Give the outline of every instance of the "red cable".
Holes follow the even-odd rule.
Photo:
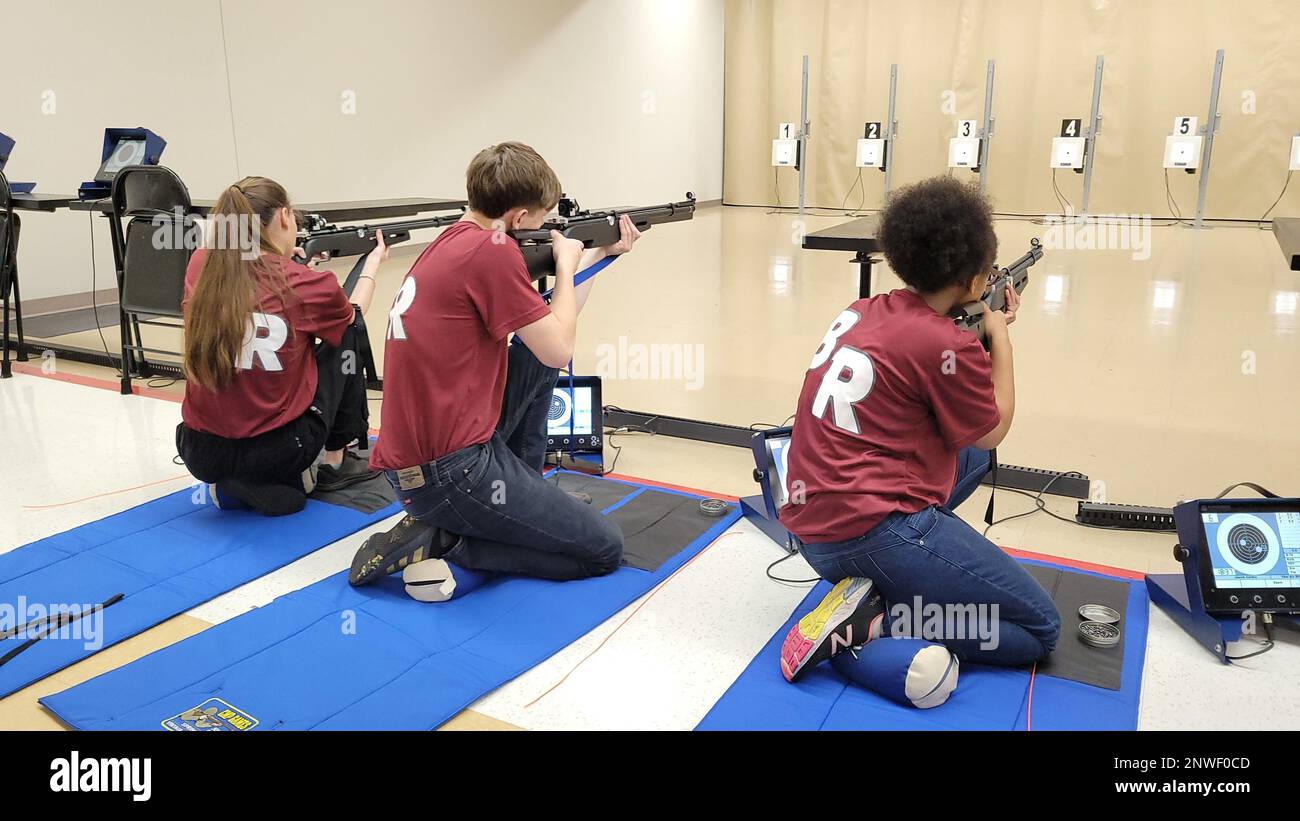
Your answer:
[[[738,535],[738,531],[729,531],[724,533],[696,554],[656,586],[617,627],[606,636],[593,650],[580,660],[557,682],[524,706],[524,709],[528,709],[565,683],[568,679],[579,667],[593,656],[640,611],[639,610],[646,604],[675,577],[724,538],[730,535]]]
[[[188,473],[135,486],[100,493],[68,501],[41,505],[21,505],[22,509],[34,510],[49,509],[67,506],[82,502],[155,486],[166,483],[190,478]]]

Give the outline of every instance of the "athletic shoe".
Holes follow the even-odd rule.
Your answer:
[[[352,452],[345,449],[342,462],[337,466],[321,463],[318,468],[315,487],[316,491],[335,491],[365,481],[378,475],[378,471],[370,470],[366,461]]]
[[[409,564],[442,557],[459,542],[459,537],[421,522],[408,515],[389,531],[372,535],[363,544],[354,557],[349,574],[349,585],[362,586],[404,568]]]
[[[268,484],[255,484],[236,479],[224,481],[210,485],[210,490],[215,506],[224,510],[240,510],[249,509],[267,516],[283,516],[299,512],[306,504],[306,495],[301,490],[286,485]]]
[[[565,491],[570,497],[579,502],[588,505],[592,504],[592,497],[586,493],[578,491]]]
[[[787,681],[795,682],[809,669],[843,651],[866,643],[880,628],[879,623],[884,613],[884,605],[871,580],[863,578],[846,578],[838,583],[813,610],[792,627],[783,644],[781,654],[781,670]]]

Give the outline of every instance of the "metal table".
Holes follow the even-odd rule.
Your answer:
[[[874,260],[872,255],[880,252],[880,247],[876,236],[880,217],[874,215],[857,219],[820,231],[805,235],[802,245],[804,249],[852,252],[854,256],[852,261],[859,266],[859,299],[871,296],[871,276]]]

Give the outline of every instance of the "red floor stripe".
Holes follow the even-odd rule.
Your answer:
[[[119,392],[120,386],[118,380],[108,380],[76,374],[56,373],[46,373],[38,366],[15,362],[12,366],[15,373],[39,377],[67,383]],[[181,401],[181,396],[152,388],[132,384],[132,394],[178,403]]]
[[[1035,560],[1045,561],[1083,570],[1140,581],[1145,579],[1145,573],[1113,566],[1094,563],[1058,556],[1005,547],[1001,547],[1004,551],[1013,556]]]

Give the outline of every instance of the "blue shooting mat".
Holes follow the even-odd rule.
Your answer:
[[[311,499],[297,515],[269,518],[247,511],[221,511],[192,487],[0,554],[0,605],[11,623],[0,623],[0,631],[41,619],[32,608],[73,607],[79,610],[97,606],[121,594],[121,601],[60,628],[20,650],[31,635],[25,631],[0,641],[0,657],[21,650],[0,666],[0,698],[95,653],[399,512],[396,502],[371,514]]]
[[[653,572],[624,566],[608,576],[565,582],[504,575],[487,578],[474,590],[445,602],[423,603],[406,595],[400,573],[360,589],[348,586],[345,571],[296,592],[40,702],[67,724],[77,729],[150,730],[164,729],[435,729],[481,697],[523,673],[586,634],[656,586],[731,527],[741,516],[737,505],[730,505],[725,515],[701,522],[702,532]],[[671,490],[633,485],[635,491],[601,511],[609,515],[652,493],[701,498]]]
[[[1114,690],[1050,676],[1040,669],[1033,681],[1032,706],[1029,700],[1030,670],[963,663],[955,691],[944,704],[929,710],[903,706],[846,681],[828,663],[818,666],[793,685],[784,679],[779,668],[780,650],[788,631],[832,589],[828,582],[818,583],[791,616],[698,725],[696,730],[1026,730],[1031,706],[1033,730],[1136,730],[1148,623],[1148,601],[1144,583],[1048,563],[1021,559],[1022,563],[1120,582],[1128,588],[1128,604],[1120,624],[1124,634],[1120,689]],[[1062,613],[1062,634],[1058,643],[1077,642],[1077,614]]]

